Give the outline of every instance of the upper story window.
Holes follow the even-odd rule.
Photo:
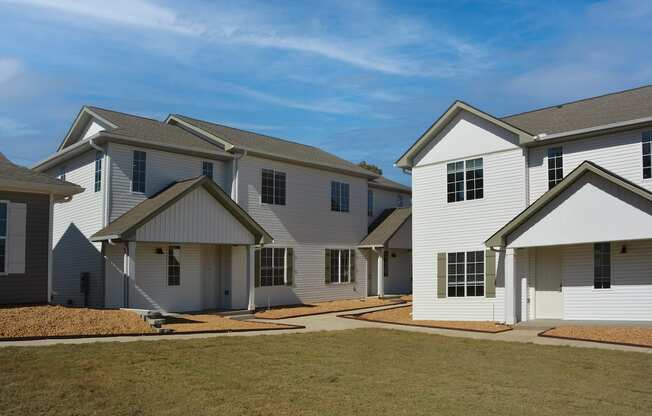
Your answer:
[[[146,192],[146,153],[142,151],[134,151],[133,154],[132,177],[132,192]]]
[[[472,252],[464,252],[448,253],[447,257],[448,271],[447,293],[449,297],[480,296],[484,296],[484,251],[474,251]]]
[[[367,200],[368,204],[367,211],[368,216],[371,217],[373,216],[373,192],[372,190],[368,190]]]
[[[102,165],[103,153],[99,151],[96,152],[95,163],[94,186],[94,191],[98,193],[101,189],[102,177]]]
[[[331,211],[344,212],[349,212],[349,184],[333,181],[331,184]]]
[[[447,198],[448,202],[455,202],[462,201],[466,198],[468,200],[479,199],[483,198],[483,158],[479,158],[464,161],[452,162],[447,164]]]
[[[60,166],[58,169],[57,178],[63,181],[67,180],[66,179],[66,166]]]
[[[608,241],[604,243],[594,243],[594,288],[599,289],[606,289],[610,288],[611,276],[611,245]]]
[[[562,147],[548,148],[548,188],[551,189],[558,183],[563,179],[563,151]]]
[[[642,136],[643,174],[643,179],[648,179],[652,178],[652,157],[651,153],[652,141],[652,131],[648,132],[644,132]]]
[[[8,204],[5,202],[0,202],[0,274],[6,273],[6,258],[7,236],[8,210]]]
[[[280,205],[286,205],[286,174],[287,173],[268,169],[262,169],[262,176],[261,199],[262,203]]]
[[[168,286],[180,286],[181,254],[181,248],[178,246],[169,246],[168,250],[168,254],[167,273]]]
[[[208,177],[213,180],[214,179],[213,172],[213,162],[203,161],[202,164],[202,175]]]

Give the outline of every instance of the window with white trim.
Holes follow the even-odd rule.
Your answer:
[[[611,244],[608,242],[594,243],[594,289],[608,289],[611,285]]]
[[[146,152],[140,151],[133,151],[132,176],[132,192],[139,192],[143,193],[146,192]]]
[[[651,150],[652,144],[652,131],[642,133],[642,140],[643,176],[644,179],[648,179],[652,178],[652,154]]]
[[[330,249],[330,259],[331,263],[330,272],[331,274],[330,279],[330,283],[349,283],[351,280],[351,249]]]
[[[94,185],[94,191],[98,193],[101,189],[102,177],[102,165],[103,153],[99,151],[96,152],[95,160],[95,164]]]
[[[262,169],[261,203],[281,205],[286,205],[286,173],[270,169]]]
[[[457,202],[467,200],[483,199],[483,158],[478,158],[464,161],[452,162],[447,164],[447,202]]]
[[[180,246],[168,246],[167,272],[167,276],[168,286],[180,286],[180,279],[181,257],[181,250]]]
[[[456,252],[447,254],[448,279],[448,287],[447,291],[448,297],[466,297],[484,296],[484,251],[473,251],[471,252]]]
[[[372,217],[373,215],[373,192],[372,190],[368,190],[368,200],[367,198],[368,206],[367,213],[369,217]]]
[[[563,179],[563,148],[561,147],[548,148],[548,186],[550,190],[558,183]]]
[[[331,183],[331,211],[342,212],[349,212],[349,184],[333,181]]]
[[[213,162],[203,161],[202,164],[202,175],[207,177],[211,179],[212,180],[214,179],[213,172]]]
[[[8,223],[8,202],[0,202],[0,274],[5,274],[7,271],[7,245]]]
[[[287,275],[288,269],[288,263],[287,248],[282,248],[265,247],[260,249],[260,286],[281,286],[289,284]]]

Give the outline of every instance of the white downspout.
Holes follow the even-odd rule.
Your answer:
[[[239,160],[243,158],[247,155],[247,151],[243,149],[243,152],[239,155],[236,153],[233,160],[232,169],[231,198],[237,203],[239,203],[239,194],[238,190],[239,186]]]

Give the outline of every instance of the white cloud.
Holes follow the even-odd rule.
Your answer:
[[[0,84],[3,84],[18,77],[23,73],[24,69],[22,64],[19,60],[11,58],[0,58]]]
[[[7,117],[0,116],[0,137],[17,137],[31,135],[37,133],[38,131],[30,127],[26,124],[19,122]]]

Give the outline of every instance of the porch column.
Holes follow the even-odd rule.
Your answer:
[[[515,306],[516,298],[516,292],[515,288],[517,283],[515,277],[515,256],[514,249],[508,248],[504,252],[504,266],[505,274],[504,278],[505,294],[505,323],[509,325],[514,324],[516,320]]]
[[[377,296],[381,299],[384,295],[384,259],[383,255],[385,250],[382,248],[377,251],[378,256],[377,263]]]
[[[130,293],[130,288],[135,285],[136,273],[136,242],[130,242],[126,243],[125,242],[123,272],[123,307],[129,307],[130,305],[129,299]]]
[[[248,262],[248,280],[248,310],[252,311],[255,310],[255,249],[256,248],[252,245],[247,246]]]

